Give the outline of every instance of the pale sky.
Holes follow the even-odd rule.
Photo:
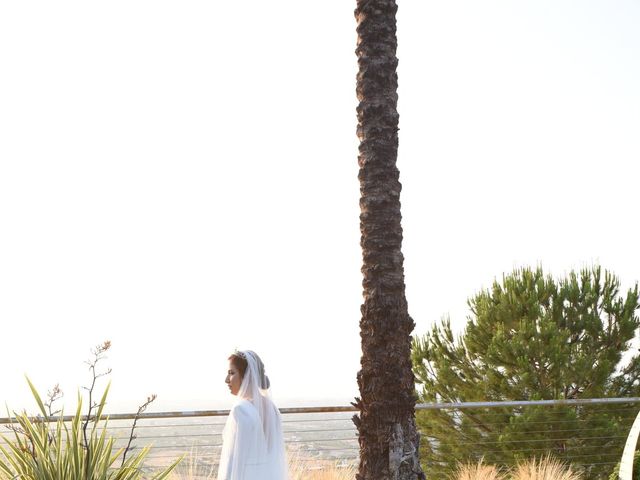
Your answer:
[[[89,382],[84,362],[92,346],[108,338],[114,345],[104,365],[113,367],[110,411],[132,411],[151,393],[159,394],[154,410],[226,408],[231,400],[223,383],[227,356],[235,348],[255,350],[263,357],[278,406],[348,403],[357,392],[361,292],[355,101],[355,3],[344,0],[211,1],[61,1],[0,2],[0,323],[0,402],[14,409],[34,409],[23,374],[27,373],[43,392],[59,382],[71,406],[78,387]],[[637,229],[640,113],[640,1],[555,1],[398,0],[400,152],[406,284],[410,311],[420,335],[447,314],[458,330],[465,324],[467,298],[515,267],[540,264],[555,276],[596,262],[618,274],[627,288],[640,278]]]

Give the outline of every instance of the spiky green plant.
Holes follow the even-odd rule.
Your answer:
[[[114,450],[115,439],[107,433],[107,420],[102,416],[109,388],[108,384],[94,414],[90,419],[90,424],[83,425],[82,398],[78,394],[78,405],[69,427],[61,415],[57,417],[50,417],[40,396],[28,377],[27,381],[42,415],[34,419],[25,413],[10,415],[14,423],[10,426],[13,433],[12,439],[0,434],[7,446],[0,445],[0,480],[18,479],[23,480],[134,480],[143,478],[143,468],[144,461],[150,450],[149,446],[143,448],[136,454],[129,457],[120,465],[116,466],[115,462],[123,455],[125,448]],[[183,458],[178,458],[175,462],[165,469],[150,477],[157,480],[165,479]],[[102,427],[97,426],[102,422]]]

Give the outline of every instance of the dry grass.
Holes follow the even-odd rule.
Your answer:
[[[507,476],[495,466],[486,464],[481,460],[476,464],[459,465],[453,478],[457,480],[506,480]]]
[[[581,480],[581,475],[572,470],[570,466],[548,456],[537,460],[535,459],[519,464],[513,471],[512,476],[513,480]]]
[[[504,471],[493,465],[486,464],[481,460],[477,464],[459,465],[456,471],[452,476],[452,480],[582,480],[581,476],[570,467],[551,457],[544,457],[539,459],[533,459],[520,464],[512,470]],[[330,461],[318,461],[308,462],[294,455],[290,459],[289,466],[290,480],[351,480],[355,478],[357,468],[353,465],[343,467]],[[216,480],[216,471],[198,466],[195,460],[197,456],[192,453],[170,476],[170,480]]]
[[[476,464],[460,465],[455,473],[452,477],[453,480],[581,480],[581,476],[570,467],[551,457],[547,456],[539,459],[534,459],[521,463],[515,468],[505,472],[500,471],[496,466],[486,464],[481,460]]]
[[[216,480],[217,470],[216,465],[204,466],[198,463],[198,454],[197,450],[192,450],[188,456],[181,462],[168,478],[170,480]]]
[[[351,480],[355,479],[356,470],[356,466],[339,466],[336,462],[328,461],[314,461],[310,462],[305,460],[294,453],[289,453],[289,476],[290,480]]]
[[[326,466],[316,469],[308,469],[302,472],[298,476],[294,476],[292,471],[290,479],[293,480],[352,480],[355,478],[356,470],[354,466],[344,467],[340,467],[333,465],[335,466]]]
[[[351,480],[355,479],[356,469],[353,465],[344,467],[340,466],[334,462],[326,461],[315,461],[311,462],[305,461],[294,454],[290,459],[289,464],[289,475],[290,480]],[[197,455],[192,452],[170,476],[169,480],[216,480],[217,470],[200,466],[198,466],[197,460]]]

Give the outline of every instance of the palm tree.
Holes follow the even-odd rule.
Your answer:
[[[395,18],[397,7],[395,0],[356,0],[358,74],[357,78],[359,155],[361,244],[363,255],[363,292],[364,300],[360,325],[362,345],[361,369],[358,374],[360,396],[354,404],[360,413],[353,418],[358,430],[360,450],[359,480],[412,480],[425,478],[419,463],[419,435],[416,428],[414,411],[416,399],[410,355],[411,349],[411,333],[415,325],[408,313],[405,291],[403,267],[399,172],[396,166],[398,143],[396,28]]]

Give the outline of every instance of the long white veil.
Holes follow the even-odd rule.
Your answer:
[[[248,350],[235,353],[247,361],[247,367],[237,397],[237,401],[230,414],[223,432],[223,443],[218,472],[218,480],[287,480],[286,461],[280,413],[271,399],[270,390],[270,381],[266,375],[263,362],[255,352]]]

